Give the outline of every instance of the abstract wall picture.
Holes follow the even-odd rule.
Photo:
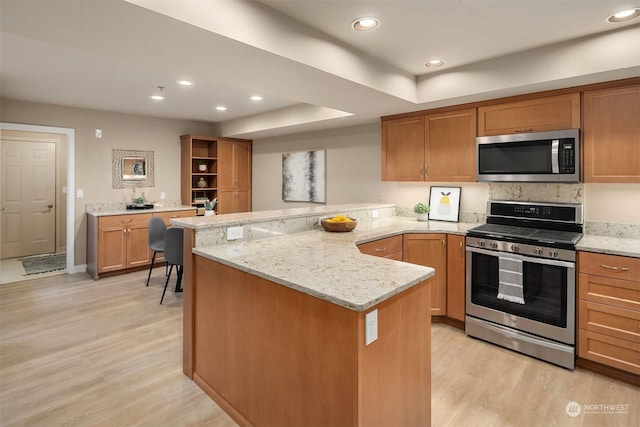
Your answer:
[[[430,188],[430,199],[429,204],[430,208],[429,217],[430,220],[438,220],[454,222],[458,222],[459,216],[459,207],[460,203],[461,187],[436,187],[434,186]]]
[[[290,201],[324,203],[326,202],[326,184],[325,150],[314,151],[287,153],[282,154],[282,201]]]

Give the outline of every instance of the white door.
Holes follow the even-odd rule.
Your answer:
[[[1,259],[55,252],[55,230],[56,146],[55,142],[19,141],[3,138],[1,143],[2,147],[1,218]]]

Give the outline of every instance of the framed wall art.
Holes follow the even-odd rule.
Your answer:
[[[439,220],[453,222],[458,222],[459,218],[459,209],[460,203],[461,187],[449,187],[431,186],[430,190],[429,207],[430,205],[429,220]]]
[[[124,150],[112,149],[112,188],[116,189],[119,188],[154,187],[154,151]]]
[[[326,203],[326,174],[325,159],[326,153],[324,149],[318,151],[314,151],[287,153],[282,154],[282,201],[288,201],[322,203]]]

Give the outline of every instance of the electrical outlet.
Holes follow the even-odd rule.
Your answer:
[[[243,228],[241,227],[228,227],[227,230],[227,240],[233,240],[242,239],[243,237]]]
[[[165,192],[161,192],[160,195],[160,199],[163,200],[166,198],[166,194]]]
[[[372,218],[378,218],[379,216],[379,211],[374,209],[375,210],[372,210],[371,214]]]
[[[370,312],[365,315],[365,345],[367,346],[369,345],[378,339],[378,314],[377,309]]]
[[[76,192],[76,196],[79,200],[80,199],[84,197],[84,194],[83,189],[77,189]]]

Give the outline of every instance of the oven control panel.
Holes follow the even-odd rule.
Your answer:
[[[488,238],[480,238],[467,236],[466,241],[466,246],[490,250],[500,252],[516,253],[522,255],[573,262],[576,260],[576,252],[577,251],[536,245],[508,242],[510,241],[495,240]]]

